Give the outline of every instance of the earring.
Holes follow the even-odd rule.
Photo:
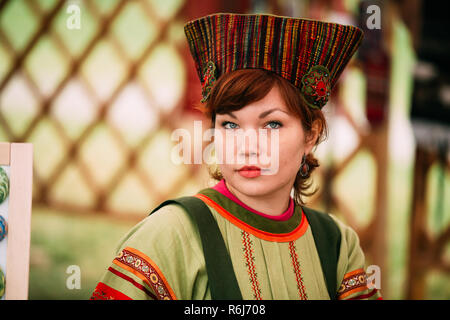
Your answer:
[[[304,154],[302,158],[302,162],[300,166],[300,170],[299,171],[302,178],[307,178],[309,176],[309,172],[310,168],[307,162],[306,161],[306,154]]]

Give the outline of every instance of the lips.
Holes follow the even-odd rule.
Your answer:
[[[247,171],[256,170],[260,171],[261,169],[259,167],[253,166],[245,166],[241,168],[237,171]]]
[[[261,175],[261,170],[259,167],[253,166],[244,166],[238,170],[238,172],[242,177],[249,178],[253,178],[257,177]]]

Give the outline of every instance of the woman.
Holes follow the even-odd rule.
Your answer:
[[[128,233],[119,244],[116,257],[95,289],[91,299],[215,299],[221,297],[251,299],[381,299],[380,292],[368,284],[364,269],[365,261],[356,232],[331,215],[318,212],[304,206],[303,197],[309,194],[310,174],[319,164],[311,152],[326,134],[326,122],[321,110],[328,100],[331,89],[361,41],[363,32],[354,27],[317,21],[265,15],[214,14],[189,22],[184,28],[202,85],[204,106],[200,109],[211,119],[215,132],[216,153],[222,156],[232,153],[245,161],[219,161],[217,170],[210,174],[219,181],[214,187],[202,189],[193,197],[208,208],[197,217],[200,210],[170,202],[163,203]],[[267,132],[266,141],[261,138],[240,140],[242,132],[261,132]],[[204,227],[200,219],[211,216],[213,222]],[[263,163],[264,154],[270,161]]]

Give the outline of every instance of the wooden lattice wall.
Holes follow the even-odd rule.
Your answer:
[[[184,115],[186,87],[185,64],[186,48],[182,34],[186,1],[168,1],[171,7],[168,11],[160,1],[62,1],[53,2],[23,1],[0,1],[0,14],[2,25],[0,32],[1,53],[9,62],[0,77],[0,91],[3,97],[0,107],[0,128],[6,141],[15,142],[36,141],[36,155],[48,152],[57,156],[55,162],[44,164],[35,160],[34,203],[60,208],[66,211],[92,211],[136,218],[161,201],[177,193],[196,173],[198,166],[186,166],[176,177],[170,177],[170,187],[161,187],[168,179],[150,170],[155,164],[148,163],[142,164],[145,153],[155,152],[153,141],[158,134],[165,132],[164,145],[170,145],[168,133],[181,126],[180,121]],[[143,197],[151,199],[142,210],[119,209],[108,203],[109,197],[119,188],[131,170]],[[173,94],[179,97],[168,106],[163,98],[156,96],[154,86],[159,77],[164,78],[165,71],[170,75],[171,70],[161,70],[155,67],[154,56],[165,52],[174,55],[174,65],[180,70],[178,79],[172,81],[181,84],[168,90],[166,96]],[[126,113],[126,102],[132,114],[135,103],[155,126],[133,139],[127,138],[118,121],[111,120],[114,112],[120,115]],[[86,204],[73,202],[69,203],[54,196],[56,188],[61,188],[60,180],[69,172],[77,174],[92,200]],[[49,55],[56,60],[60,59],[62,72],[46,83],[41,79],[42,74],[29,66],[43,55]],[[20,87],[34,109],[21,126],[13,126],[17,121],[12,95],[15,87]],[[81,129],[73,130],[66,124],[73,120],[58,117],[59,108],[74,108],[79,106],[84,110],[72,110],[72,114],[89,109],[94,110],[91,116]],[[106,174],[99,174],[101,168],[93,166],[89,160],[95,158],[96,147],[99,154],[106,152],[122,160]],[[81,30],[68,30],[65,23],[70,15],[66,10],[71,3],[80,6],[81,18]],[[32,20],[20,35],[22,41],[16,41],[14,29],[22,26],[10,26],[14,18]],[[112,147],[103,151],[94,142],[99,131],[107,137]],[[46,142],[39,138],[47,134],[53,137],[46,148],[39,148]],[[114,63],[106,66],[102,65],[102,54],[109,56]],[[39,55],[44,42],[49,49]],[[168,161],[155,156],[152,161],[159,162]],[[78,104],[69,104],[71,99],[81,100]],[[131,36],[138,40],[133,42],[126,39]],[[102,72],[108,76],[102,78],[97,74]],[[70,187],[70,182],[64,182],[64,188]],[[137,22],[130,28],[130,19]],[[90,36],[79,37],[80,32]],[[125,92],[132,96],[128,101]],[[49,129],[42,129],[43,122]],[[161,46],[169,50],[160,51]],[[86,150],[91,150],[88,156]]]
[[[199,93],[198,81],[183,37],[182,26],[186,20],[216,11],[241,11],[249,9],[249,1],[208,1],[203,3],[179,0],[106,1],[100,0],[68,1],[61,0],[49,1],[0,1],[0,62],[0,113],[0,139],[10,142],[34,142],[36,155],[48,153],[52,162],[35,161],[33,204],[59,208],[66,212],[93,212],[135,219],[144,215],[155,205],[168,198],[194,191],[203,184],[187,186],[201,174],[201,166],[194,165],[186,166],[181,170],[160,170],[168,161],[155,150],[167,153],[171,144],[169,132],[184,125],[183,121]],[[360,235],[361,243],[373,263],[385,269],[386,250],[387,178],[387,125],[383,124],[368,132],[363,131],[345,109],[338,105],[339,113],[352,127],[358,138],[358,146],[342,161],[324,168],[322,172],[325,189],[311,206],[320,202],[332,211],[336,208]],[[368,151],[375,162],[377,171],[374,214],[368,224],[362,226],[355,220],[355,214],[344,201],[327,189],[361,151]],[[448,242],[449,228],[434,240],[424,240],[424,231],[419,230],[417,219],[422,220],[424,212],[418,205],[411,221],[410,257],[425,261],[429,252],[433,252],[432,262],[417,265],[411,262],[408,279],[411,288],[420,287],[410,297],[423,297],[423,277],[414,277],[415,273],[423,274],[437,260],[441,269],[448,270],[448,266],[441,262],[443,249]],[[155,124],[132,139],[127,137],[119,122],[110,120],[117,107],[135,101],[137,89],[138,96],[149,103],[135,102]],[[175,95],[174,99],[160,98],[154,87],[158,80],[148,80],[159,75],[163,84],[165,71],[170,75],[170,66],[161,70],[151,68],[153,58],[163,45],[174,58],[174,62],[181,71],[177,80],[182,87],[171,87],[166,96]],[[69,101],[75,98],[81,101],[74,105],[95,110],[81,129],[73,130],[67,126],[68,121],[58,116],[58,107],[62,101]],[[135,188],[128,192],[150,200],[132,208],[116,206],[111,199],[115,193],[128,188],[124,185],[131,173]],[[47,83],[32,67],[42,54],[61,61],[63,67],[51,72],[52,78]],[[71,189],[71,176],[76,175],[89,196],[87,202],[67,201],[54,190]],[[95,152],[99,145],[95,143],[100,132],[112,146],[98,153],[105,157],[120,158],[117,164],[106,169],[93,166],[90,160],[95,160]],[[71,3],[81,5],[81,31],[67,29],[64,24],[68,16],[67,8]],[[13,102],[20,95],[25,105],[18,105],[18,110],[32,110],[26,119],[17,119],[18,112]],[[270,0],[268,4],[276,14],[288,14],[279,3],[286,2]],[[101,57],[105,52],[115,63],[103,66],[104,70],[96,70],[95,66],[102,63]],[[124,23],[130,15],[136,18],[137,29],[130,27]],[[102,78],[97,78],[97,72],[111,74],[105,85]],[[170,11],[158,6],[162,3],[169,3]],[[123,95],[131,90],[133,99],[128,100]],[[415,173],[420,185],[422,171]],[[386,277],[382,277],[382,288],[386,287]],[[88,33],[86,37],[79,37],[78,32]],[[165,172],[177,172],[168,178]],[[73,90],[81,94],[66,94]],[[129,41],[136,36],[139,41]]]

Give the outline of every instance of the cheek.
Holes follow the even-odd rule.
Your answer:
[[[280,151],[280,161],[281,167],[285,166],[283,167],[289,168],[299,166],[301,161],[303,148],[299,148],[298,143],[293,143],[291,144],[285,144],[281,146]]]
[[[286,131],[282,136],[281,134],[279,140],[280,150],[280,154],[281,158],[288,162],[294,160],[303,155],[303,151],[305,148],[303,141],[303,137],[302,133],[297,130]]]

